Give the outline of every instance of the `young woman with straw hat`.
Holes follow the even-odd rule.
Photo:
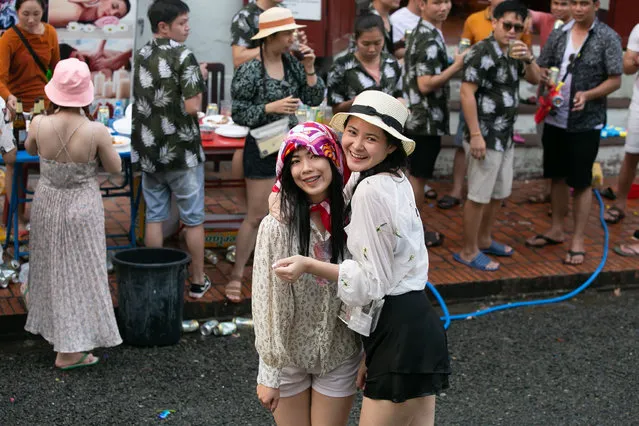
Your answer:
[[[291,11],[284,8],[276,7],[267,10],[260,15],[259,22],[260,31],[252,38],[260,41],[260,58],[244,63],[235,73],[231,89],[233,104],[232,116],[235,123],[254,129],[288,117],[288,129],[294,127],[297,123],[296,113],[300,101],[307,105],[318,105],[323,101],[325,87],[323,82],[316,74],[314,66],[315,55],[312,49],[302,44],[298,49],[303,55],[301,62],[289,52],[294,43],[294,31],[304,26],[296,24]],[[268,197],[274,182],[278,145],[272,152],[259,149],[256,141],[249,133],[245,143],[243,163],[247,194],[247,215],[240,227],[237,238],[235,263],[231,273],[231,278],[226,287],[226,297],[233,302],[242,301],[241,284],[244,268],[254,247],[259,225],[262,219],[268,212]]]
[[[446,335],[438,316],[427,299],[424,288],[428,278],[428,255],[424,240],[422,223],[410,184],[403,171],[407,157],[414,151],[415,142],[403,134],[408,111],[398,99],[378,91],[365,91],[356,97],[348,113],[335,114],[330,125],[343,133],[342,144],[349,168],[354,172],[345,192],[350,194],[350,223],[346,226],[347,246],[352,258],[337,265],[298,255],[280,260],[274,264],[275,273],[284,281],[295,282],[300,275],[308,273],[338,282],[338,296],[352,311],[350,326],[362,333],[366,357],[357,382],[365,389],[360,425],[387,425],[434,424],[435,395],[447,387],[450,370]],[[367,307],[362,314],[357,307]],[[354,315],[360,323],[353,321]]]

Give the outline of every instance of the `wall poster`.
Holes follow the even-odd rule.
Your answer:
[[[109,105],[112,110],[117,100],[122,101],[123,108],[130,102],[132,90],[132,60],[135,38],[136,0],[49,0],[48,22],[56,28],[60,45],[61,59],[76,58],[87,63],[92,73],[95,90],[95,98],[92,111],[103,105]]]

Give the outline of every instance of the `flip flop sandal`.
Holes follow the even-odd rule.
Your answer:
[[[230,281],[225,285],[225,296],[230,302],[235,303],[241,303],[243,300],[242,291],[241,293],[242,285],[242,281],[241,277],[234,277],[232,276]],[[239,285],[230,285],[233,283],[239,283]]]
[[[432,188],[429,189],[429,190],[425,192],[424,196],[428,199],[436,199],[438,196],[438,194],[436,190]]]
[[[583,264],[585,260],[585,258],[586,252],[569,250],[567,253],[570,258],[570,260],[568,260],[564,259],[564,264],[572,266],[579,266]],[[580,263],[572,263],[571,260],[577,256],[582,256],[583,258],[582,262]]]
[[[616,200],[616,195],[612,189],[612,188],[609,187],[604,190],[600,192],[601,196],[610,200]]]
[[[84,354],[76,363],[61,367],[59,367],[60,370],[64,370],[65,371],[80,368],[87,367],[95,365],[100,361],[100,357],[94,357],[94,361],[86,363],[84,361],[88,358],[90,354],[88,353],[84,353]]]
[[[427,248],[432,248],[437,247],[443,245],[444,239],[445,239],[444,235],[441,234],[437,232],[428,231],[424,231],[424,236],[425,244]]]
[[[456,206],[461,204],[461,200],[459,198],[453,197],[449,195],[444,195],[437,203],[438,207],[445,210],[450,209]]]
[[[556,240],[541,234],[534,236],[534,239],[539,239],[544,240],[542,244],[535,245],[537,244],[531,244],[527,241],[525,242],[526,246],[534,248],[542,248],[551,245],[556,245],[563,244],[563,241]]]
[[[635,257],[639,256],[639,251],[635,250],[636,249],[631,249],[626,245],[620,245],[622,246],[618,246],[614,247],[613,251],[617,254],[626,257]],[[631,250],[628,252],[629,251],[624,251],[622,247],[626,247],[627,250]]]
[[[612,216],[612,218],[610,219],[603,219],[609,224],[616,224],[618,223],[625,218],[625,212],[619,208],[615,206],[614,206],[607,210],[608,215]]]
[[[492,262],[492,260],[482,252],[479,252],[478,254],[472,261],[468,262],[463,259],[460,254],[456,253],[453,256],[454,260],[465,265],[478,270],[488,272],[493,272],[498,270],[499,266],[494,269],[490,269],[486,266]]]
[[[500,257],[509,257],[513,255],[515,251],[512,247],[510,252],[506,252],[506,245],[499,243],[495,241],[492,241],[490,246],[485,249],[481,249],[481,252],[488,255],[494,255]]]

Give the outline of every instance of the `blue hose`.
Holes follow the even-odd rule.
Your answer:
[[[594,281],[604,268],[608,257],[609,239],[608,227],[604,219],[604,203],[598,191],[594,189],[594,193],[598,201],[600,209],[600,220],[604,233],[604,245],[603,256],[599,265],[586,282],[570,292],[561,296],[551,298],[529,301],[516,302],[499,305],[471,313],[450,315],[448,308],[440,294],[430,282],[425,285],[434,295],[441,307],[444,315],[440,318],[444,321],[444,328],[448,329],[452,320],[460,320],[483,316],[493,312],[501,311],[515,308],[540,305],[544,305],[562,302],[575,296],[585,290]]]

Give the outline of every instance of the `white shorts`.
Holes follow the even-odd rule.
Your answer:
[[[479,160],[470,155],[470,146],[468,142],[464,142],[464,148],[466,153],[467,161],[468,193],[467,198],[479,204],[488,204],[492,200],[503,200],[511,195],[513,176],[514,147],[512,146],[503,152],[487,149],[485,159]]]
[[[629,112],[629,116],[627,134],[625,144],[625,152],[631,154],[639,154],[639,107],[631,105]]]
[[[293,367],[286,367],[282,370],[280,378],[280,397],[283,398],[295,396],[309,388],[311,388],[323,395],[336,398],[347,397],[355,394],[357,390],[356,385],[356,380],[358,371],[363,354],[358,353],[348,359],[331,371],[323,375],[316,371]]]

